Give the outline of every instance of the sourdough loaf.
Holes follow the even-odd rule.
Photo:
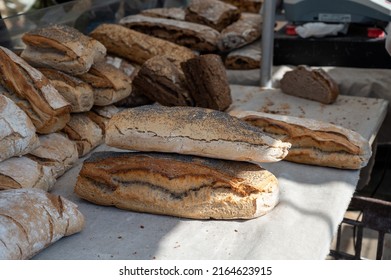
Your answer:
[[[69,120],[71,107],[69,103],[64,99],[52,85],[48,79],[39,71],[31,66],[18,56],[11,51],[0,46],[0,82],[7,91],[4,94],[15,102],[29,117],[32,121],[38,133],[45,134],[55,132],[63,128]]]
[[[126,27],[137,31],[181,45],[200,52],[212,52],[217,50],[217,44],[219,39],[220,33],[216,30],[208,26],[185,21],[161,18],[151,17],[140,15],[130,15],[120,20],[120,24]]]
[[[233,160],[263,162],[273,162],[281,160],[286,156],[290,145],[265,135],[258,129],[224,112],[196,107],[168,107],[157,105],[148,105],[124,110],[117,114],[109,121],[106,131],[106,145],[118,148],[142,151],[154,151],[187,154]]]
[[[233,5],[237,7],[238,7],[241,12],[258,13],[260,13],[264,0],[220,0],[222,1]]]
[[[165,55],[169,56],[172,60],[177,62],[178,65],[182,61],[195,57],[195,54],[188,48],[151,36],[138,32],[117,24],[101,24],[89,34],[89,35],[103,43],[109,52],[141,65],[142,64],[151,57]]]
[[[257,41],[228,53],[224,61],[225,66],[227,69],[240,70],[259,69],[261,65],[262,54],[261,53],[261,40],[257,40]]]
[[[100,127],[103,133],[104,135],[105,133],[108,122],[113,116],[121,111],[120,108],[117,107],[113,105],[110,105],[106,106],[94,106],[91,111],[87,112],[87,116]]]
[[[185,19],[185,11],[183,7],[167,7],[165,8],[156,8],[146,9],[140,12],[141,15],[153,17],[164,18],[184,21]]]
[[[283,77],[280,82],[280,86],[282,91],[287,94],[315,101],[326,104],[334,103],[337,98],[339,94],[339,88],[337,83],[322,69],[312,69],[305,65],[300,65],[292,70],[285,73]]]
[[[232,111],[231,114],[252,125],[260,129],[267,134],[282,141],[293,144],[284,160],[301,163],[339,168],[344,169],[359,169],[366,166],[371,156],[371,147],[368,141],[356,132],[333,124],[311,119],[302,118],[249,111]]]
[[[23,156],[19,157],[13,157],[6,160],[0,163],[0,190],[27,188],[41,189],[47,191],[51,190],[55,183],[56,179],[52,169],[28,158],[27,156]]]
[[[39,140],[36,134],[36,130],[33,124],[27,115],[11,100],[5,96],[3,94],[0,89],[0,162],[1,162],[11,157],[24,155],[38,147],[40,145]]]
[[[94,154],[84,162],[75,186],[75,193],[85,200],[101,205],[113,205],[119,208],[135,211],[197,219],[249,219],[261,216],[271,211],[278,202],[279,194],[278,182],[275,176],[266,170],[253,163],[231,161],[164,153],[141,153],[137,152],[123,153],[104,152]]]
[[[60,70],[73,75],[80,74],[87,72],[94,63],[103,59],[106,54],[106,48],[98,41],[83,34],[74,28],[66,25],[55,24],[40,28],[35,29],[26,33],[22,36],[22,40],[26,44],[26,48],[22,51],[21,56],[30,64],[34,66],[52,68]]]
[[[201,55],[197,57],[181,63],[181,67],[185,75],[191,98],[195,101],[195,106],[223,111],[227,109],[232,104],[232,99],[227,74],[222,60],[220,56],[215,54],[207,54],[205,55]]]
[[[191,22],[202,24],[209,26],[219,31],[221,31],[226,27],[240,18],[241,11],[237,7],[227,3],[217,0],[191,0],[187,6],[185,10],[185,20]]]
[[[5,260],[16,260],[29,259],[44,249],[65,236],[71,235],[81,231],[84,225],[84,217],[75,204],[60,196],[54,195],[41,190],[33,189],[21,189],[17,190],[0,191],[0,259]]]

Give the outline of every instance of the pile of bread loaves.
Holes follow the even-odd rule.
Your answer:
[[[221,49],[228,48],[235,39],[224,41],[221,36],[231,23],[239,23],[242,14],[237,7],[215,0],[192,0],[186,9],[182,9],[185,18],[193,22],[192,31],[185,34],[182,28],[173,41],[138,32],[148,30],[157,34],[169,34],[181,25],[163,21],[164,28],[140,27],[139,31],[132,29],[133,24],[154,11],[146,11],[143,16],[124,18],[120,24],[101,24],[87,36],[71,27],[63,25],[51,25],[28,32],[21,37],[26,46],[20,55],[0,46],[0,259],[25,259],[31,257],[62,237],[81,231],[84,225],[84,218],[75,204],[50,192],[57,179],[100,144],[105,143],[109,146],[129,151],[95,153],[84,161],[74,190],[81,198],[100,205],[110,205],[129,210],[199,219],[250,219],[266,214],[278,204],[279,188],[277,178],[257,163],[285,160],[338,168],[357,169],[366,165],[370,155],[369,143],[355,132],[337,126],[316,121],[254,112],[232,112],[228,109],[233,102],[222,57],[212,53],[198,53],[189,47],[189,42],[210,48],[210,37],[217,35],[221,39],[216,46]],[[328,97],[330,85],[313,78],[312,83],[318,83]],[[192,37],[200,27],[205,39]],[[212,7],[207,14],[196,7]]]

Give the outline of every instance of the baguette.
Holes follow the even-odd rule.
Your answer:
[[[247,111],[236,112],[232,110],[231,114],[252,125],[260,129],[267,134],[282,141],[291,143],[292,146],[284,160],[300,163],[346,169],[359,169],[367,165],[372,153],[370,143],[356,132],[336,125],[315,120],[257,112]]]
[[[117,24],[101,24],[90,33],[90,36],[98,40],[103,43],[109,52],[141,65],[147,60],[152,57],[166,55],[179,66],[180,62],[196,56],[196,54],[188,48],[151,36],[138,32]]]
[[[57,241],[63,237],[71,235],[81,231],[84,225],[84,217],[75,204],[65,198],[35,189],[21,189],[17,190],[0,191],[0,259],[5,260],[16,260],[29,259],[44,249]]]
[[[26,44],[26,48],[22,52],[20,56],[30,64],[36,67],[40,67],[53,68],[74,75],[82,74],[88,72],[91,66],[98,61],[103,60],[106,53],[106,48],[98,41],[83,34],[71,26],[56,24],[58,25],[50,25],[46,27],[36,29],[26,33],[22,36],[22,40]]]
[[[71,106],[58,92],[51,84],[49,80],[39,71],[31,66],[11,51],[0,46],[0,82],[6,90],[5,95],[14,101],[31,119],[38,133],[47,134],[61,130],[70,119],[70,114]]]
[[[15,103],[0,92],[0,162],[12,157],[26,154],[38,147],[40,144],[39,140],[36,134],[36,129],[28,116]]]
[[[151,153],[124,153],[102,152],[95,153],[84,162],[75,186],[75,193],[82,198],[99,205],[113,205],[119,208],[135,211],[197,219],[249,219],[261,216],[271,211],[278,202],[279,194],[278,182],[275,176],[266,170],[253,163],[239,162],[173,154]]]
[[[117,148],[141,151],[171,152],[232,160],[262,162],[273,162],[281,160],[287,155],[290,144],[267,136],[254,127],[224,112],[196,107],[168,107],[157,105],[148,105],[124,110],[114,116],[109,122],[106,129],[106,144]]]

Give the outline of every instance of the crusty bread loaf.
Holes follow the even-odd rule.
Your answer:
[[[140,13],[141,15],[153,17],[164,18],[184,21],[185,19],[185,11],[183,7],[167,7],[165,8],[154,8],[142,10]]]
[[[140,153],[136,152],[124,153],[103,152],[94,154],[84,162],[75,187],[75,192],[82,198],[94,203],[102,205],[114,205],[120,208],[129,210],[197,219],[249,219],[261,216],[271,211],[278,202],[279,194],[278,182],[273,174],[253,163],[231,161],[164,153]]]
[[[39,71],[50,80],[51,84],[57,89],[57,91],[71,104],[71,113],[86,112],[90,110],[94,104],[94,93],[92,87],[88,84],[75,77],[58,70],[50,68],[38,68]]]
[[[86,113],[88,117],[100,127],[104,135],[105,133],[108,122],[113,116],[121,111],[119,108],[113,105],[109,105],[107,106],[94,106],[91,111],[90,111]]]
[[[109,121],[106,131],[106,144],[118,148],[142,151],[154,151],[179,153],[233,160],[261,162],[273,162],[281,160],[287,155],[290,144],[277,140],[266,135],[254,127],[224,112],[196,107],[168,107],[157,105],[149,105],[124,110],[117,114]]]
[[[129,61],[123,58],[109,54],[110,55],[107,55],[105,59],[106,63],[110,64],[116,68],[119,69],[127,75],[130,79],[132,81],[133,79],[137,74],[141,67],[141,65],[136,64]]]
[[[77,114],[72,114],[71,120],[67,124],[62,131],[67,135],[70,140],[74,141],[77,145],[78,153],[79,157],[83,157],[99,145],[103,143],[103,132],[99,125],[92,120],[88,117],[87,113],[79,113]]]
[[[133,82],[134,86],[151,100],[155,101],[166,106],[190,106],[194,104],[193,98],[191,98],[187,85],[187,82],[184,74],[180,68],[179,68],[166,57],[164,56],[155,56],[145,62],[138,73]]]
[[[33,189],[21,189],[17,190],[0,191],[0,259],[5,260],[16,260],[29,259],[64,236],[72,235],[82,230],[84,223],[84,217],[75,204],[68,200],[60,196],[54,195],[41,190]]]
[[[5,96],[3,94],[0,89],[0,162],[14,156],[20,156],[28,153],[38,147],[40,143],[36,133],[36,129],[28,116],[11,100]]]
[[[284,160],[301,163],[347,169],[359,169],[366,166],[371,156],[371,147],[368,141],[364,139],[361,135],[354,131],[329,123],[322,122],[317,120],[249,111],[232,111],[231,114],[257,127],[270,136],[293,144]]]
[[[78,152],[76,143],[72,141],[66,136],[60,133],[52,133],[47,135],[41,135],[39,139],[41,144],[39,147],[26,156],[42,165],[42,166],[46,166],[52,169],[52,172],[55,178],[57,178],[62,175],[74,165],[78,159]]]
[[[238,7],[241,12],[258,13],[260,13],[264,0],[220,0],[222,1],[233,5],[237,7]]]
[[[257,41],[228,53],[224,61],[225,66],[227,69],[240,70],[259,69],[261,65],[262,54],[261,53],[261,40],[257,40]]]
[[[151,57],[165,55],[169,56],[173,61],[177,61],[178,66],[182,60],[183,61],[196,56],[190,49],[161,39],[138,32],[117,24],[101,24],[89,34],[89,35],[103,43],[109,52],[141,65],[142,64]]]
[[[227,3],[217,0],[191,0],[187,6],[185,10],[185,20],[191,22],[202,24],[209,26],[219,31],[221,31],[226,27],[240,18],[241,11],[237,7]]]
[[[285,73],[283,77],[280,82],[280,87],[283,92],[287,94],[299,97],[304,98],[326,104],[330,104],[334,102],[337,98],[339,94],[339,88],[337,83],[322,69],[312,69],[309,67],[304,65],[300,65],[292,70]]]
[[[15,102],[29,117],[32,121],[38,133],[45,134],[55,132],[63,128],[70,118],[70,112],[71,106],[58,92],[50,83],[48,79],[40,72],[31,66],[11,51],[0,46],[0,82],[7,91],[4,94]]]
[[[227,109],[232,104],[232,99],[227,74],[222,60],[220,56],[215,54],[207,54],[205,55],[201,55],[197,57],[181,63],[181,67],[185,75],[191,98],[195,101],[195,106],[223,111]]]
[[[132,81],[123,71],[104,61],[94,64],[87,73],[77,76],[86,83],[90,84],[93,89],[94,93],[94,105],[101,106],[105,106],[110,105],[125,98],[129,96],[132,90]]]
[[[25,188],[30,188],[41,189],[47,191],[51,190],[54,185],[56,181],[55,175],[53,174],[52,169],[28,158],[27,156],[23,156],[19,157],[13,157],[6,160],[0,163],[0,190],[14,189]]]
[[[170,41],[179,45],[184,46],[196,51],[205,52],[212,52],[217,50],[217,44],[219,39],[220,33],[216,30],[208,26],[200,24],[185,21],[161,18],[138,15],[130,15],[120,20],[120,24],[128,28],[159,38]]]
[[[98,41],[83,34],[74,28],[64,25],[57,24],[35,29],[26,33],[22,36],[22,40],[26,44],[26,48],[22,51],[21,56],[33,66],[53,68],[63,71],[70,74],[81,74],[87,72],[94,63],[103,59],[106,54],[106,48]]]
[[[262,29],[262,19],[261,15],[257,14],[249,13],[242,13],[240,19],[223,29],[221,32],[217,45],[220,51],[227,52],[241,47],[249,44],[255,41],[261,37]]]

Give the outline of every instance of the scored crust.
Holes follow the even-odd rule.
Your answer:
[[[244,162],[227,161],[215,159],[164,153],[124,153],[103,152],[95,153],[83,163],[74,191],[83,198],[94,203],[104,205],[115,205],[116,207],[135,211],[199,219],[249,219],[263,215],[272,210],[278,202],[279,187],[276,177],[271,173],[255,164]]]

